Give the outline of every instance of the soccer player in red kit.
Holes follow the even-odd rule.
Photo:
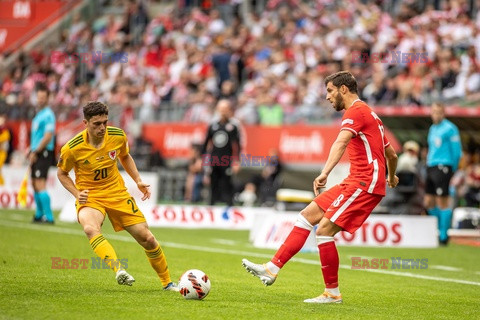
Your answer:
[[[338,286],[339,257],[333,236],[343,230],[353,233],[361,226],[385,194],[387,182],[391,189],[398,184],[398,178],[395,174],[397,163],[397,155],[385,136],[382,122],[367,104],[359,99],[357,92],[357,83],[352,74],[346,71],[341,71],[327,77],[325,81],[327,92],[326,98],[338,112],[345,109],[339,134],[331,147],[325,167],[313,183],[315,198],[298,216],[293,229],[272,259],[265,264],[255,264],[243,258],[242,263],[246,270],[256,276],[267,286],[273,284],[280,270],[303,246],[313,227],[318,224],[316,236],[326,290],[319,297],[303,300],[307,303],[342,303],[342,298]],[[319,192],[326,184],[328,176],[344,154],[347,149],[351,164],[349,176],[339,184],[322,193]]]

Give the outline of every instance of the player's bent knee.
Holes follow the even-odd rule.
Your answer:
[[[158,243],[154,235],[147,229],[139,236],[141,237],[137,237],[137,240],[141,246],[148,250],[155,249],[158,245]]]
[[[324,214],[323,210],[319,208],[317,204],[315,202],[311,202],[307,207],[300,212],[299,217],[301,220],[305,219],[308,224],[313,226],[318,224],[321,220],[322,219]]]
[[[157,248],[155,247],[159,244],[158,243],[154,235],[150,233],[149,237],[148,235],[146,241],[146,246],[149,246],[147,247],[154,249],[152,248]]]
[[[99,234],[100,234],[100,228],[92,225],[91,225],[88,224],[83,226],[83,229],[88,238],[91,238]]]
[[[342,229],[328,219],[327,218],[323,218],[320,222],[317,228],[316,233],[317,236],[327,236],[332,237]]]

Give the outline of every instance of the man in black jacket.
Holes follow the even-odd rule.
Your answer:
[[[239,167],[237,163],[240,153],[240,132],[238,122],[231,118],[232,113],[230,100],[222,99],[218,101],[216,108],[219,118],[215,118],[208,128],[207,135],[202,150],[202,163],[206,170],[206,174],[210,176],[210,206],[220,201],[226,203],[230,206],[233,205],[233,186],[231,178],[233,171]]]

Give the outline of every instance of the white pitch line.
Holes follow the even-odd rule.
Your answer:
[[[448,271],[454,271],[452,272],[460,271],[464,271],[462,270],[464,269],[455,267],[440,265],[430,265],[429,268],[441,270]]]
[[[218,248],[213,248],[170,242],[161,242],[166,247],[173,247],[181,249],[216,253],[263,258],[270,259],[272,255],[252,252]],[[476,282],[457,279],[430,276],[415,274],[407,272],[388,271],[379,269],[362,269],[353,271],[361,271],[406,277],[428,280],[438,281],[480,286],[480,282]],[[65,234],[85,236],[82,231],[68,228],[64,228],[56,226],[41,225],[37,225],[8,221],[0,221],[0,225],[8,227],[12,227]],[[103,234],[108,238],[126,242],[135,242],[134,238],[112,234]],[[314,260],[299,258],[293,258],[292,261],[307,264],[319,264],[319,260]],[[352,270],[350,265],[340,265],[340,268],[348,270]]]
[[[9,218],[12,220],[21,221],[25,221],[25,215],[23,214],[14,213],[10,214]]]
[[[231,240],[227,239],[226,239],[215,238],[211,239],[211,242],[219,244],[233,246],[239,243],[238,242],[238,241]]]

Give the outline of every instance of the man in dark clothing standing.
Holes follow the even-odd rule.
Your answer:
[[[214,205],[218,201],[226,202],[229,206],[233,205],[233,186],[231,178],[233,171],[238,169],[238,164],[234,163],[238,161],[240,152],[240,134],[239,125],[232,117],[231,102],[225,98],[218,101],[216,108],[219,118],[217,118],[209,125],[206,138],[202,150],[202,164],[206,170],[206,174],[210,176],[210,205]]]

